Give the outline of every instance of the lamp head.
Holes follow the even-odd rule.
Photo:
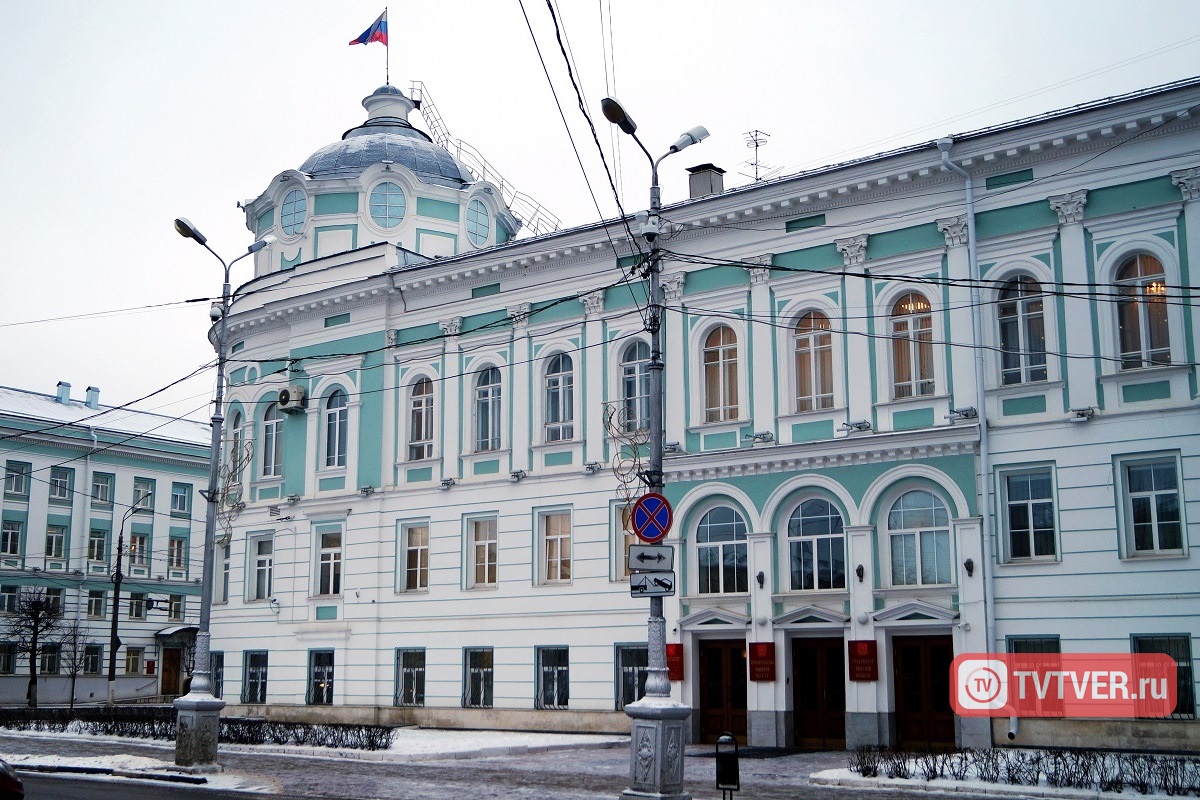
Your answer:
[[[612,98],[604,98],[601,102],[601,110],[606,119],[611,123],[616,125],[626,134],[633,135],[637,129],[637,125],[626,112],[618,101]]]
[[[250,254],[256,253],[271,244],[277,241],[277,237],[273,235],[269,234],[254,242],[247,248],[247,252]]]
[[[675,143],[670,148],[670,152],[678,152],[705,139],[710,135],[707,129],[702,126],[696,126],[683,133]]]
[[[201,245],[205,245],[207,240],[205,236],[186,218],[178,218],[174,220],[174,228],[182,237],[196,240]]]

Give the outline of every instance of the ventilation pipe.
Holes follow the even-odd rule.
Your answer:
[[[89,409],[98,410],[99,408],[99,395],[100,391],[98,387],[92,386],[88,386],[86,390],[86,399],[85,404]]]
[[[56,401],[61,404],[65,405],[70,403],[70,395],[71,385],[69,382],[59,381],[57,385]]]
[[[708,196],[720,194],[724,192],[723,176],[726,171],[710,163],[687,168],[689,175],[689,198],[693,200]]]
[[[1020,718],[1018,717],[1010,717],[1009,722],[1009,727],[1007,735],[1009,740],[1015,740],[1016,736],[1018,735]]]

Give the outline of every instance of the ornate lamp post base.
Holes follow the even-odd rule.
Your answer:
[[[220,710],[225,706],[225,702],[207,693],[190,693],[175,700],[173,704],[177,710],[176,765],[201,772],[219,772],[223,769],[217,761]]]
[[[683,791],[684,737],[683,723],[691,715],[691,707],[674,702],[669,698],[649,696],[625,706],[625,713],[632,718],[630,787],[621,794],[622,798],[644,798],[652,800],[691,800],[691,795]]]

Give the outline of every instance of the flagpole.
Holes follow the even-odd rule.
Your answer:
[[[390,85],[390,44],[385,40],[385,85]],[[387,19],[387,8],[385,5],[384,17],[385,23]]]

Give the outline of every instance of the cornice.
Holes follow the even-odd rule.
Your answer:
[[[331,287],[328,294],[320,299],[282,302],[275,306],[261,308],[253,312],[234,313],[231,318],[228,330],[230,336],[240,336],[328,316],[332,313],[341,313],[382,304],[390,293],[386,287],[378,286],[350,291]]]

